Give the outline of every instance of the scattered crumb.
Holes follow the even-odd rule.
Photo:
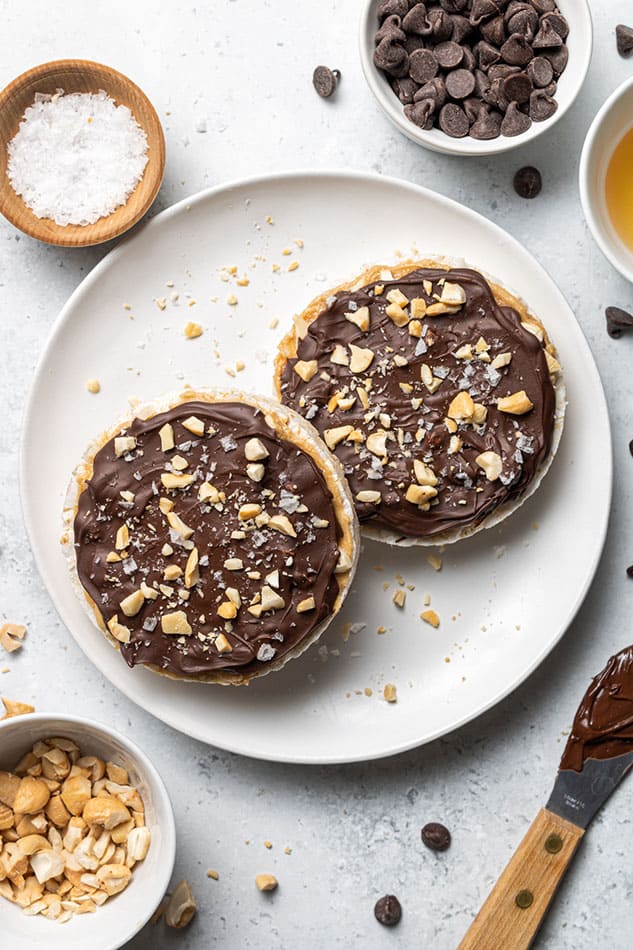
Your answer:
[[[127,311],[130,311],[131,309],[131,305],[128,303],[124,303],[123,305],[123,309]]]
[[[406,598],[406,591],[402,589],[397,589],[394,593],[392,600],[397,607],[402,608],[405,606]]]
[[[295,260],[294,260],[292,261],[291,261],[287,268],[288,272],[292,272],[299,268],[299,262]]]
[[[27,630],[26,626],[7,622],[0,626],[0,644],[6,652],[11,653],[21,649]]]
[[[384,699],[389,703],[397,703],[397,690],[394,684],[389,683],[385,685],[383,692]]]
[[[233,378],[235,378],[236,374],[235,370],[233,367],[229,366],[225,366],[224,368],[224,372],[228,375]]]
[[[284,849],[284,854],[288,855],[292,854],[292,848],[287,846]]]
[[[271,268],[273,273],[278,273],[280,270],[280,265],[275,263],[274,262],[271,266]]]
[[[390,585],[388,582],[383,582],[382,589],[383,587],[383,591],[387,591],[389,589]]]
[[[272,217],[269,215],[267,215],[265,219],[265,222],[270,225],[274,225],[274,221]]]
[[[427,556],[427,562],[434,570],[439,572],[442,568],[443,563],[441,558],[436,555],[432,554]]]
[[[298,238],[293,242],[297,245],[296,246],[302,249],[304,247],[304,243],[303,239]]]
[[[248,278],[249,277],[244,276],[244,277],[236,279],[236,285],[244,287],[249,286],[250,282]]]
[[[440,619],[437,613],[433,610],[424,610],[420,615],[421,619],[428,624],[434,627],[434,628],[438,628],[440,624]]]
[[[424,606],[430,606],[431,602],[431,595],[428,593],[426,593],[423,600]]]
[[[265,840],[264,843],[265,848],[270,849],[268,850],[272,849],[273,845],[271,841],[267,840]]]
[[[19,701],[11,700],[5,697],[0,697],[5,709],[5,715],[0,719],[5,720],[17,716],[36,712],[35,711],[35,707],[29,704],[23,703]]]
[[[243,361],[239,360],[237,362],[236,360],[235,368],[237,372],[240,372],[244,370],[246,365]]]
[[[287,247],[282,250],[282,255],[286,256],[290,256],[292,253],[292,249]]]
[[[209,869],[208,871],[207,869],[207,877],[214,880],[219,880],[219,873],[218,871],[213,869]]]
[[[270,874],[258,874],[255,879],[257,887],[260,891],[267,891],[265,892],[274,891],[278,886],[278,882],[275,876]]]
[[[238,303],[238,299],[235,295],[231,294],[227,297],[226,303],[230,306],[236,306]]]
[[[155,298],[155,303],[159,310],[163,311],[166,309],[167,305],[167,301],[165,297],[160,297],[162,298]]]
[[[5,674],[10,672],[10,668],[5,666],[0,671],[0,673]]]
[[[250,845],[251,841],[250,839],[245,839],[244,843],[246,844],[244,845]]]
[[[196,300],[192,298],[187,301],[187,305],[190,307],[192,307],[196,305]]]
[[[444,660],[445,663],[450,663],[451,661],[450,657],[445,657]]]
[[[185,325],[184,330],[184,334],[187,339],[194,339],[199,337],[203,334],[203,330],[201,325],[190,321]]]
[[[269,329],[275,329],[277,328],[279,323],[279,319],[277,317],[273,317],[275,318],[271,319],[268,325]]]
[[[539,529],[539,525],[537,521],[533,521],[531,526],[532,530],[536,531],[537,530]]]
[[[365,696],[370,697],[373,695],[373,691],[370,687],[366,687],[365,686],[364,691]]]
[[[515,624],[515,630],[520,631],[521,629],[521,624]]]
[[[87,391],[93,394],[97,394],[101,391],[101,387],[100,383],[98,379],[90,379],[85,382],[85,387]]]
[[[387,628],[381,625],[377,629],[377,631],[376,631],[378,635],[382,635],[386,633],[387,632]]]
[[[401,574],[396,574],[396,579],[399,585],[404,586],[405,582],[405,581]]]

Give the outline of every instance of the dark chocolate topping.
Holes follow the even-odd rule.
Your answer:
[[[279,437],[258,408],[245,403],[189,401],[144,421],[136,418],[121,434],[135,439],[135,447],[118,458],[113,438],[95,455],[92,475],[80,496],[74,528],[78,574],[82,584],[101,612],[106,624],[114,617],[130,631],[129,642],[120,644],[127,665],[149,664],[164,672],[187,677],[219,671],[251,674],[296,647],[332,610],[340,587],[334,574],[339,555],[337,519],[331,494],[314,460],[296,445]],[[183,610],[193,632],[184,636],[162,633],[162,617]],[[250,464],[263,466],[264,472],[259,482],[247,474],[246,445],[259,439],[268,455]],[[145,597],[136,615],[127,617],[119,604],[143,585],[155,591],[156,598]],[[265,586],[284,603],[257,616],[257,597]],[[183,488],[165,488],[160,478],[166,474],[194,475],[192,484]],[[122,560],[106,561],[116,548],[117,532],[125,524],[130,532]],[[173,503],[173,511],[192,533],[170,526],[161,498]],[[168,422],[172,427],[176,448],[164,452],[159,432]],[[240,521],[239,508],[252,503],[261,506],[260,516]],[[219,605],[239,602],[236,619],[225,619],[217,613]],[[204,423],[204,435],[195,435],[182,424],[192,417]],[[184,572],[194,546],[200,562],[191,579]],[[280,517],[283,530],[290,524],[297,537],[266,524],[268,516]],[[176,564],[183,572],[172,580],[164,580],[165,569]],[[213,641],[222,633],[232,650],[222,653]],[[203,483],[218,491],[203,489],[204,501],[198,499]],[[254,477],[262,475],[261,469],[249,469]],[[315,606],[302,604],[311,597]],[[181,473],[183,459],[189,464]]]
[[[348,477],[360,519],[410,536],[431,537],[445,531],[478,523],[501,503],[520,496],[551,449],[555,396],[542,343],[535,334],[543,332],[531,321],[533,332],[525,328],[516,310],[498,305],[486,280],[472,269],[417,269],[401,278],[376,281],[359,290],[339,292],[308,328],[297,348],[298,355],[284,365],[281,383],[282,400],[308,418],[328,440],[329,430],[351,425],[350,437],[337,443],[335,450]],[[416,483],[414,459],[431,467],[437,479],[437,494],[425,508],[405,499],[409,486]],[[446,421],[453,399],[464,390],[486,411],[484,423]],[[465,303],[448,313],[414,316],[437,303],[445,288],[465,294]],[[497,399],[525,391],[534,407],[523,415],[498,410]],[[350,344],[374,354],[367,370],[355,372],[337,361],[349,362]],[[476,460],[491,451],[502,459],[501,476],[491,481]],[[397,290],[410,302],[401,327],[386,311]],[[318,362],[318,370],[305,382],[295,369],[297,361]],[[372,433],[385,435],[385,455],[371,451],[367,439]],[[369,308],[369,328],[365,331],[351,320],[363,308]],[[366,491],[381,492],[377,504],[364,501]],[[335,404],[341,393],[343,400],[355,397],[350,409]]]
[[[581,771],[586,759],[608,759],[633,751],[633,645],[610,658],[606,666],[592,681],[577,711],[559,768]]]

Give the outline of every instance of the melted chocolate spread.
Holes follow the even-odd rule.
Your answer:
[[[301,413],[323,433],[327,429],[351,424],[365,436],[384,428],[394,435],[387,440],[388,460],[385,464],[359,442],[343,441],[334,449],[343,465],[355,498],[360,491],[381,491],[379,504],[356,501],[359,518],[410,536],[428,537],[481,520],[501,503],[519,497],[550,450],[554,419],[555,396],[541,341],[523,326],[516,310],[498,305],[486,280],[472,269],[441,270],[420,268],[400,278],[373,283],[357,291],[342,291],[332,298],[325,310],[308,326],[306,337],[298,342],[298,357],[287,361],[282,374],[282,401]],[[386,313],[388,291],[399,288],[408,299],[421,298],[429,305],[436,302],[432,294],[441,294],[441,279],[461,285],[467,300],[457,314],[421,317],[422,337],[411,336],[408,326],[398,327]],[[488,409],[484,425],[460,424],[458,434],[462,446],[452,453],[451,434],[444,422],[450,402],[462,390],[467,390],[473,399]],[[406,489],[415,479],[412,474],[413,459],[420,459],[433,468],[438,480],[438,495],[425,512],[405,499]],[[375,356],[367,371],[354,375],[348,366],[335,364],[329,360],[336,344],[369,348]],[[526,415],[514,416],[497,410],[496,399],[525,389],[534,407]],[[328,410],[328,401],[340,390],[352,396],[369,378],[368,409],[357,398],[352,408]],[[504,463],[499,479],[490,482],[474,460],[483,452],[495,451]],[[297,361],[318,360],[318,372],[306,383],[293,371]],[[369,307],[370,325],[366,333],[344,316],[362,307]],[[424,363],[441,382],[437,391],[430,393],[420,377]],[[505,352],[513,355],[508,365],[493,370],[490,362]],[[474,358],[467,360],[454,355],[466,344],[471,344]],[[481,337],[488,348],[477,354],[475,345]],[[373,293],[376,283],[385,287],[380,295]]]
[[[136,448],[117,459],[112,438],[95,456],[92,476],[80,497],[74,527],[78,575],[106,622],[114,616],[131,631],[129,643],[120,646],[127,665],[150,664],[167,673],[187,677],[220,670],[251,674],[298,645],[332,610],[339,588],[334,572],[338,557],[338,527],[331,494],[313,459],[294,444],[279,438],[256,407],[239,403],[207,403],[190,401],[145,421],[136,419],[122,434],[136,438]],[[294,526],[295,538],[238,517],[238,508],[247,503],[260,504],[264,515],[285,515]],[[183,571],[194,544],[200,557],[199,580],[189,591],[188,601],[178,596],[186,590],[183,577],[165,581],[163,574],[168,565],[178,565]],[[263,460],[265,475],[259,483],[246,476],[245,443],[254,437],[260,439],[270,455]],[[166,490],[160,481],[175,455],[186,460],[194,481],[188,488]],[[283,598],[285,607],[254,616],[247,608],[266,583]],[[146,599],[136,616],[126,617],[119,603],[144,583],[160,593],[156,599]],[[161,616],[184,609],[193,634],[183,637],[161,633]],[[174,502],[173,510],[194,533],[188,540],[172,529],[158,504],[161,497]],[[226,587],[239,590],[241,605],[234,620],[226,621],[216,614],[219,604],[227,601]],[[125,559],[108,564],[107,555],[115,550],[116,531],[124,524],[130,529]],[[227,497],[215,505],[198,501],[198,490],[207,481]],[[173,426],[175,449],[164,453],[158,431],[168,422]],[[205,423],[205,435],[197,438],[181,424],[192,415]],[[232,652],[220,653],[213,642],[221,632],[227,637]],[[316,609],[298,613],[297,604],[313,595]],[[241,559],[243,570],[226,570],[226,559]],[[126,501],[120,492],[133,492],[134,501]],[[245,532],[245,537],[231,537],[233,531]]]
[[[593,679],[577,711],[559,768],[581,771],[587,758],[607,759],[633,751],[633,645],[610,658],[604,670]]]

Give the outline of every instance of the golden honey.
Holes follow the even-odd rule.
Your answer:
[[[606,204],[609,216],[615,230],[624,244],[633,252],[633,127],[623,137],[617,145],[609,162],[606,175],[605,186],[605,194]]]

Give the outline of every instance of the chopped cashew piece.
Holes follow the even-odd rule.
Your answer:
[[[497,408],[502,412],[515,415],[521,415],[525,414],[533,409],[534,405],[528,396],[524,389],[506,397],[502,397],[497,400]]]
[[[495,451],[487,451],[477,456],[475,460],[476,464],[485,472],[488,481],[494,481],[498,479],[502,471],[502,459]]]

